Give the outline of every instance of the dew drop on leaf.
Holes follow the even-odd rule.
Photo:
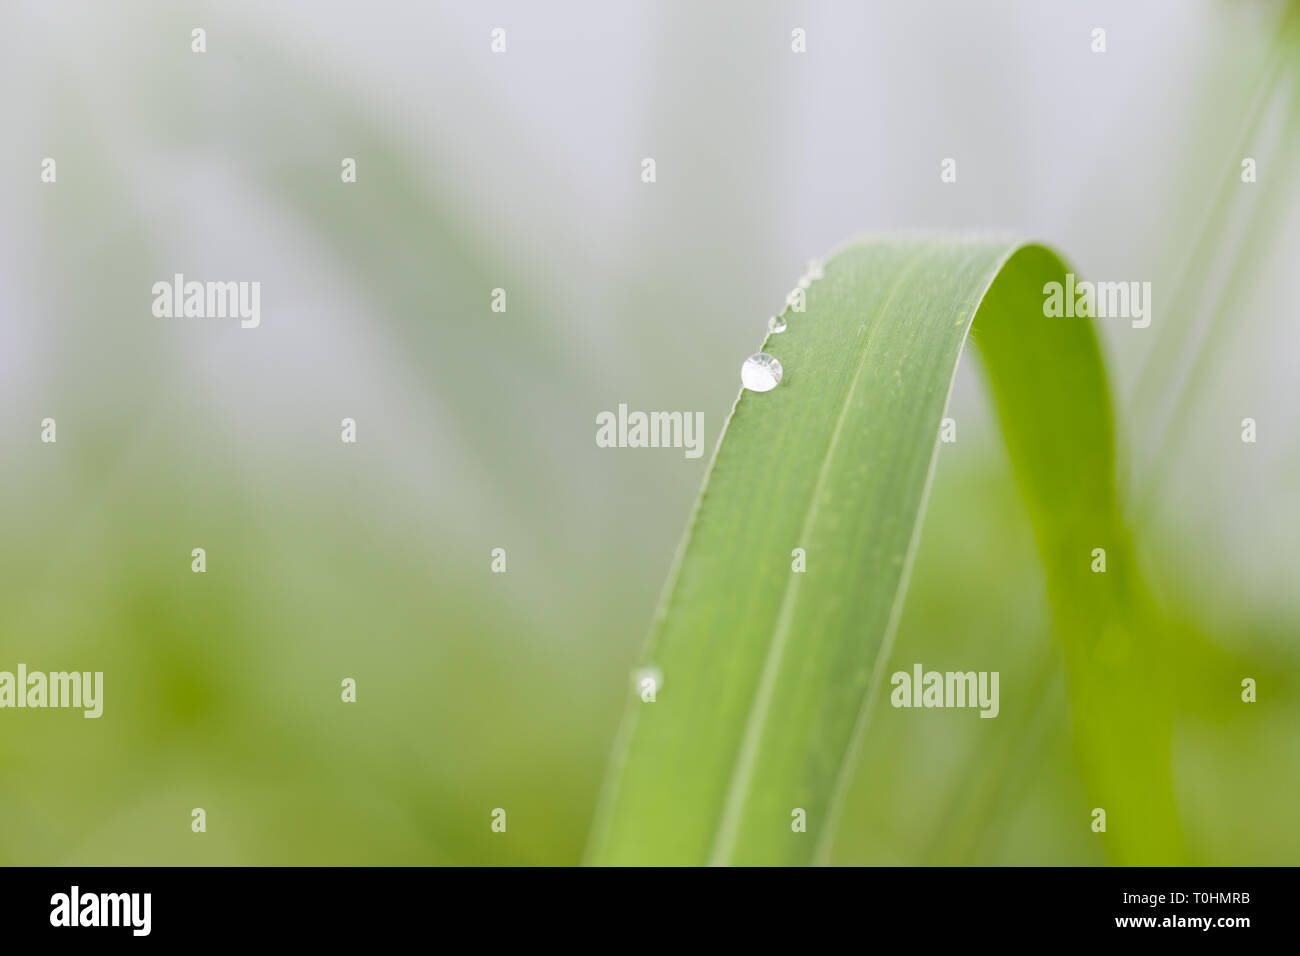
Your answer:
[[[742,384],[747,389],[759,392],[766,392],[776,387],[782,379],[783,371],[780,362],[771,355],[764,353],[756,353],[745,360],[742,369]]]

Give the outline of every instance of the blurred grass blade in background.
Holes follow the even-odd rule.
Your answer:
[[[1079,826],[1087,828],[1093,805],[1108,811],[1108,846],[1117,861],[1173,862],[1181,853],[1170,780],[1168,703],[1159,630],[1140,582],[1115,494],[1112,408],[1096,336],[1089,319],[1044,317],[1044,284],[1065,278],[1063,261],[1043,246],[986,240],[875,240],[853,243],[831,258],[808,290],[806,312],[787,311],[788,330],[764,345],[784,365],[784,380],[770,393],[742,392],[724,432],[656,617],[644,665],[662,676],[653,702],[632,697],[588,851],[589,862],[604,864],[802,864],[825,859],[855,740],[882,686],[938,450],[941,421],[968,330],[979,344],[1015,472],[1032,521],[1058,631],[1065,647],[1078,758],[1092,806],[1078,807]],[[1000,671],[999,660],[915,661],[938,670]],[[972,710],[911,714],[917,720],[976,720]],[[1106,551],[1106,571],[1094,571],[1098,548]],[[796,570],[795,549],[803,549],[806,570]],[[1027,693],[1025,688],[1001,686],[1001,696]],[[807,832],[792,826],[801,809]]]

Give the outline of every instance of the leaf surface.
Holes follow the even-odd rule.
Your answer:
[[[809,289],[805,313],[787,311],[788,329],[764,345],[785,367],[782,384],[766,394],[742,391],[724,430],[653,623],[644,665],[663,675],[653,703],[632,695],[595,825],[587,859],[600,864],[803,864],[826,859],[855,743],[882,691],[937,454],[940,428],[958,362],[969,336],[977,342],[1020,489],[1034,526],[1058,633],[1066,648],[1080,766],[1091,801],[1100,799],[1123,828],[1111,846],[1118,860],[1174,861],[1180,852],[1168,767],[1169,731],[1160,702],[1164,684],[1140,668],[1159,662],[1161,639],[1138,575],[1115,493],[1112,411],[1100,351],[1090,319],[1044,317],[1044,283],[1064,280],[1067,266],[1047,247],[999,240],[860,240],[831,257]],[[942,669],[998,671],[998,661],[961,661]],[[1106,549],[1107,572],[1093,572],[1095,548]],[[798,809],[806,814],[806,833],[791,827]],[[795,549],[804,549],[806,571],[794,571]]]

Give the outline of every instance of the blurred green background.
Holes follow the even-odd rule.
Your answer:
[[[57,710],[0,711],[0,864],[572,864],[579,860],[640,645],[709,457],[595,446],[595,414],[618,408],[703,411],[710,452],[738,387],[738,371],[807,262],[859,232],[996,231],[1050,240],[1089,278],[1153,281],[1152,328],[1101,322],[1124,441],[1122,476],[1147,576],[1179,632],[1173,775],[1191,859],[1216,864],[1300,863],[1300,647],[1299,335],[1290,281],[1300,244],[1296,197],[1297,53],[1281,3],[648,3],[31,3],[1,9],[0,456],[0,669],[104,671],[104,717]],[[1061,654],[1050,640],[1041,568],[973,362],[963,366],[951,405],[959,442],[943,446],[912,583],[889,667],[1001,670],[1001,718],[891,710],[884,694],[858,761],[833,855],[837,863],[1106,863],[1075,764]],[[195,279],[261,281],[262,324],[153,318],[151,285],[178,272]],[[357,419],[358,444],[339,442],[341,418]],[[1240,442],[1241,418],[1258,420],[1258,444]],[[1257,158],[1259,182],[1240,182],[1242,157]],[[357,679],[358,703],[339,702],[342,678]],[[357,159],[358,182],[340,183],[341,158]],[[40,443],[42,418],[57,419],[58,443]],[[958,183],[939,182],[943,158],[958,160]],[[57,184],[40,183],[42,158],[57,159]],[[1258,703],[1239,701],[1245,676],[1258,680]],[[807,29],[808,53],[791,53],[792,28]],[[657,183],[641,183],[641,158],[657,159]],[[207,573],[190,572],[192,548],[207,549]],[[191,53],[191,28],[207,30],[207,53]],[[495,547],[507,549],[508,573],[490,573]],[[508,833],[490,832],[495,807],[508,810]],[[207,810],[207,833],[190,832],[193,807]],[[495,27],[507,30],[507,53],[489,52]],[[1093,28],[1107,30],[1106,53],[1090,51]],[[490,311],[496,287],[507,290],[507,312]]]

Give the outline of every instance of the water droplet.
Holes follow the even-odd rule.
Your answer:
[[[811,281],[809,277],[805,276],[799,279],[798,283],[798,287],[802,289],[807,290],[811,286]]]
[[[768,325],[770,332],[776,334],[783,333],[787,327],[787,322],[783,316],[777,315],[770,318]]]
[[[742,369],[742,384],[747,389],[759,392],[766,392],[776,387],[782,379],[783,371],[780,362],[771,355],[764,353],[756,353],[745,360]]]
[[[810,260],[808,266],[807,274],[810,279],[819,280],[824,277],[823,264],[817,260]]]

